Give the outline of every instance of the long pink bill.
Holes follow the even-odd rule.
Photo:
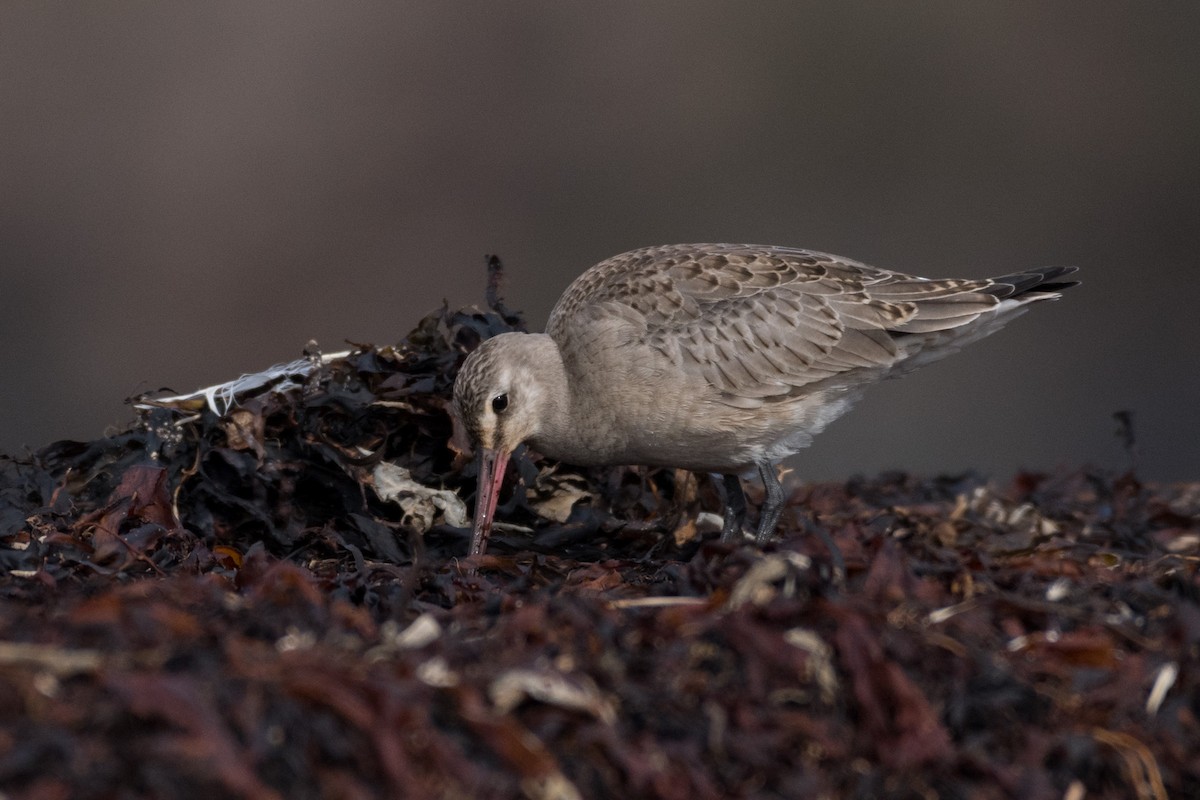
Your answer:
[[[490,534],[499,492],[503,479],[508,460],[508,454],[492,449],[480,447],[479,468],[472,541],[469,555],[480,555],[485,551],[488,538]]]

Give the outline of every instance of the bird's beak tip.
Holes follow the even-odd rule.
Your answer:
[[[499,492],[507,465],[509,453],[493,448],[481,447],[479,451],[480,461],[470,556],[479,555],[484,552],[491,529]]]

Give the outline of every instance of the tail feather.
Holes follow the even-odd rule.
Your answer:
[[[994,298],[990,310],[980,313],[971,305],[963,305],[970,311],[960,319],[932,318],[939,315],[931,315],[923,320],[920,314],[889,332],[904,354],[891,374],[897,376],[923,365],[939,360],[969,344],[992,334],[1026,311],[1029,304],[1039,301],[1057,299],[1060,291],[1077,285],[1078,281],[1062,279],[1078,271],[1076,267],[1058,266],[1024,271],[990,279],[988,285],[975,289],[976,295],[989,295]]]
[[[1002,299],[1014,299],[1029,293],[1056,293],[1076,285],[1078,281],[1062,281],[1058,279],[1075,273],[1078,268],[1073,266],[1054,266],[1025,271],[992,278],[992,285],[980,291]]]

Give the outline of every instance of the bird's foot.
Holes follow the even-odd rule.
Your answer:
[[[727,543],[743,537],[743,526],[747,509],[747,505],[743,489],[740,480],[737,475],[723,475],[722,485],[724,490],[725,512],[720,542]]]

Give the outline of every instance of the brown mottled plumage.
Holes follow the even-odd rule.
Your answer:
[[[757,531],[759,543],[771,536],[784,504],[774,464],[809,444],[813,436],[851,407],[867,385],[929,363],[999,329],[1032,302],[1053,299],[1075,282],[1064,279],[1075,267],[1048,267],[990,279],[926,279],[875,268],[836,256],[793,248],[724,244],[654,246],[615,256],[588,269],[568,287],[552,311],[545,334],[504,334],[484,342],[465,362],[455,384],[455,409],[482,455],[472,553],[484,550],[507,457],[523,441],[548,456],[577,465],[639,464],[669,466],[724,474],[728,500],[723,537],[740,532],[746,502],[737,475],[757,467],[768,490]]]

